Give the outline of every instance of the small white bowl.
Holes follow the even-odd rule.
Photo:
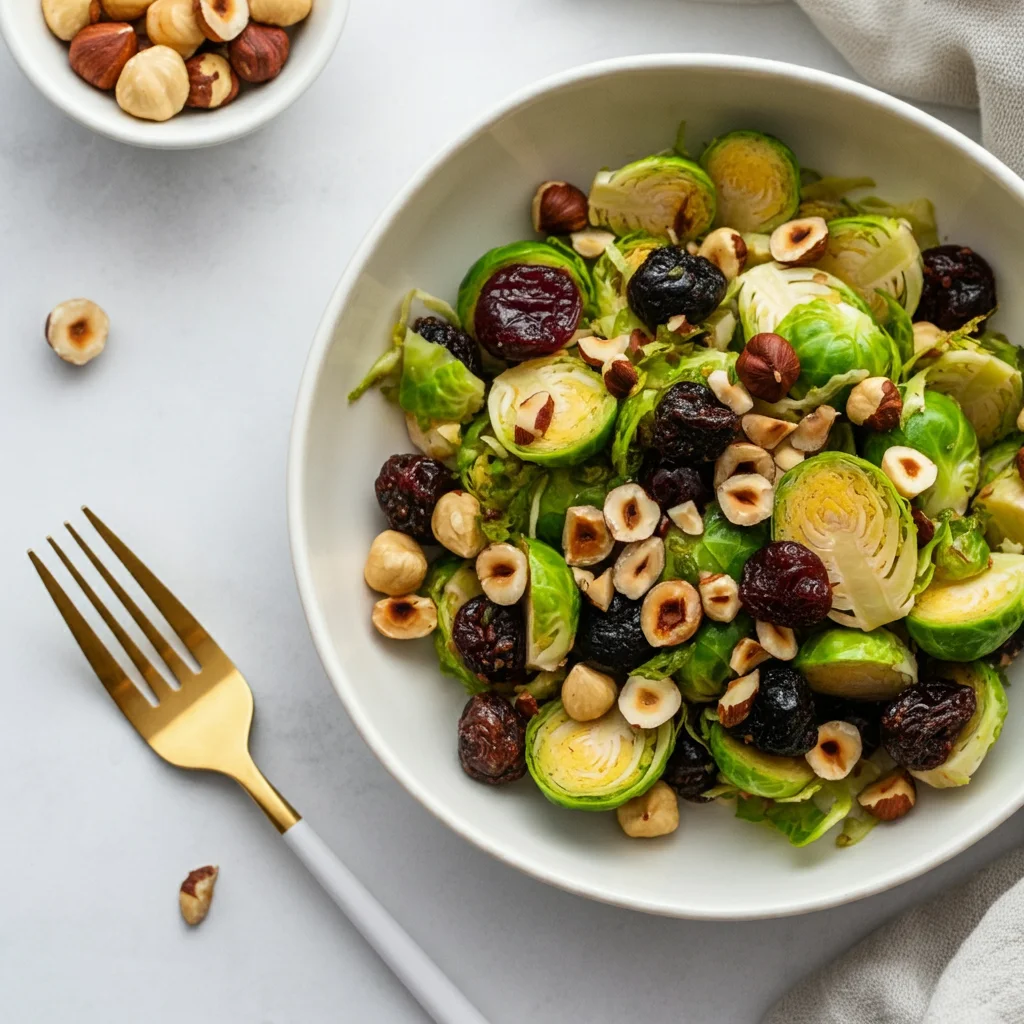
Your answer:
[[[244,90],[234,102],[220,110],[204,111],[187,109],[167,122],[151,122],[132,117],[119,108],[113,93],[97,90],[79,78],[69,67],[68,44],[56,38],[46,26],[39,0],[0,0],[0,33],[21,70],[48,99],[75,120],[102,135],[124,143],[153,149],[187,149],[211,146],[242,137],[263,126],[291,105],[313,82],[326,65],[336,47],[348,12],[349,0],[315,0],[309,17],[291,30],[290,56],[279,76],[273,81]]]
[[[414,285],[452,301],[466,267],[491,246],[530,236],[529,205],[536,184],[546,179],[568,180],[586,188],[596,170],[664,149],[684,117],[691,148],[728,129],[752,127],[787,140],[804,164],[827,174],[876,177],[878,194],[900,200],[924,195],[934,199],[943,238],[975,247],[994,265],[1000,288],[999,328],[1024,342],[1024,296],[1014,283],[1024,277],[1024,182],[980,147],[929,115],[877,91],[836,76],[775,62],[730,56],[663,55],[623,59],[574,69],[520,93],[447,146],[396,198],[363,242],[340,281],[318,330],[300,390],[291,439],[288,493],[292,553],[305,613],[326,670],[363,737],[388,769],[424,805],[464,837],[511,865],[573,892],[640,910],[683,917],[728,919],[778,916],[820,909],[884,890],[928,870],[974,843],[1024,803],[1024,708],[1014,685],[1003,735],[969,786],[940,792],[921,785],[919,805],[903,822],[880,826],[855,848],[837,850],[831,836],[805,849],[793,849],[780,834],[734,819],[727,807],[683,805],[679,832],[659,840],[639,841],[623,837],[612,814],[573,812],[549,805],[528,779],[503,789],[479,785],[461,772],[456,754],[456,722],[466,698],[457,682],[440,674],[430,642],[400,643],[376,636],[369,620],[373,596],[361,576],[370,540],[386,525],[373,497],[372,482],[387,455],[412,449],[400,414],[376,392],[349,406],[346,395],[385,346],[400,297]]]

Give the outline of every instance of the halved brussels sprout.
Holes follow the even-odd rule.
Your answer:
[[[901,385],[900,390],[904,400],[904,414],[900,426],[886,432],[868,432],[862,442],[862,453],[867,460],[879,466],[887,449],[894,446],[907,446],[919,451],[934,462],[938,471],[936,482],[915,498],[913,504],[933,519],[944,509],[952,509],[960,514],[966,511],[968,502],[978,483],[981,459],[975,431],[955,400],[937,391],[924,391],[923,407],[916,411],[909,411],[908,385]]]
[[[704,620],[690,643],[681,646],[682,655],[672,674],[684,698],[695,703],[715,700],[721,696],[732,673],[729,663],[733,649],[740,640],[754,634],[754,621],[742,610],[731,623],[719,623],[709,619]],[[644,674],[644,665],[633,674]]]
[[[398,403],[402,409],[415,415],[421,426],[425,427],[432,421],[462,422],[472,417],[484,403],[485,383],[443,346],[426,340],[410,329],[406,332]]]
[[[717,723],[712,723],[708,730],[708,742],[711,753],[722,776],[742,792],[775,800],[795,797],[816,781],[816,776],[804,758],[779,756],[766,754],[732,736]]]
[[[456,612],[470,599],[481,594],[482,590],[471,560],[464,560],[455,555],[446,553],[433,563],[421,591],[433,600],[437,610],[438,625],[432,637],[442,673],[458,678],[469,695],[487,691],[490,686],[479,678],[465,665],[452,639],[452,628]]]
[[[853,806],[853,796],[850,786],[843,780],[837,783],[823,783],[810,794],[807,799],[797,802],[775,802],[759,797],[740,797],[737,802],[737,818],[755,822],[765,822],[784,834],[792,846],[803,847],[819,839],[835,825],[847,818]]]
[[[526,664],[528,668],[544,671],[555,671],[565,659],[573,645],[579,618],[580,604],[580,593],[571,571],[560,553],[540,540],[523,538],[521,545],[528,558],[529,580],[526,596],[526,627],[527,641]]]
[[[715,185],[718,197],[718,223],[743,232],[768,232],[795,216],[800,200],[800,169],[794,153],[781,141],[769,135],[750,130],[737,130],[710,141],[699,159]]]
[[[961,516],[955,515],[948,509],[940,514],[940,526],[936,532],[937,540],[932,555],[935,566],[935,578],[942,580],[963,580],[979,574],[987,568],[991,552],[984,534],[984,526],[979,515]]]
[[[673,232],[681,243],[704,235],[714,222],[716,207],[715,186],[701,167],[691,161],[676,155],[654,155],[628,164],[616,170],[600,170],[595,177],[588,198],[591,225],[609,229],[618,235],[640,230],[652,235],[670,237]]]
[[[1024,483],[1014,463],[995,476],[979,490],[971,508],[982,514],[987,518],[986,539],[992,547],[998,548],[1005,542],[1024,545]]]
[[[566,512],[569,507],[583,505],[603,507],[605,496],[618,480],[609,464],[601,458],[576,466],[551,470],[538,500],[536,521],[534,532],[537,537],[555,547],[560,547]]]
[[[998,738],[1008,711],[1008,703],[1000,673],[985,662],[975,661],[968,664],[946,664],[938,666],[936,671],[939,678],[948,679],[961,685],[969,685],[974,689],[976,697],[976,712],[961,731],[946,761],[937,768],[926,771],[910,771],[915,778],[933,787],[944,788],[966,785]]]
[[[725,573],[739,581],[746,560],[769,541],[769,525],[767,521],[748,527],[737,526],[728,520],[716,501],[707,505],[703,518],[703,532],[695,536],[686,534],[674,526],[670,527],[665,537],[665,568],[661,579],[683,579],[695,586],[699,583],[700,572]]]
[[[883,322],[887,315],[886,303],[877,292],[881,290],[893,296],[911,317],[917,308],[923,285],[923,265],[920,250],[908,223],[888,217],[875,216],[833,218],[829,223],[829,237],[826,255],[816,262],[816,266],[835,275],[852,287],[868,305],[876,321]]]
[[[982,487],[991,482],[1007,468],[1014,467],[1018,451],[1024,444],[1024,433],[1015,431],[999,442],[986,449],[982,454],[979,484]]]
[[[907,619],[907,629],[913,639],[928,655],[950,661],[970,661],[983,657],[996,649],[1024,623],[1024,555],[993,552],[989,569],[966,580],[949,581],[936,579],[919,595]]]
[[[913,592],[917,573],[917,534],[908,502],[899,496],[887,475],[867,461],[841,452],[823,452],[789,470],[776,485],[773,519],[773,539],[798,541],[814,551],[823,560],[833,584],[833,602],[830,617],[837,623],[869,631],[905,616],[914,604]]]
[[[528,771],[546,798],[553,803],[573,809],[599,811],[611,810],[649,789],[660,777],[674,745],[675,727],[671,720],[654,730],[633,729],[616,707],[597,720],[581,723],[570,719],[559,699],[546,705],[530,721],[527,729],[525,754]]]
[[[632,233],[610,244],[594,265],[593,274],[597,312],[602,321],[608,318],[608,323],[601,325],[611,327],[617,315],[628,308],[626,291],[629,279],[653,250],[667,244],[667,239],[656,237],[642,231]],[[607,337],[616,336],[609,330],[604,332]],[[641,326],[638,319],[635,326]]]
[[[847,698],[865,700],[889,700],[904,688],[917,682],[917,663],[912,653],[896,635],[881,627],[866,633],[855,629],[831,628],[812,635],[803,643],[793,664],[814,691]]]
[[[614,427],[618,406],[616,399],[608,393],[601,375],[590,368],[578,356],[560,353],[554,355],[522,362],[501,373],[493,382],[488,398],[488,408],[492,429],[501,446],[522,460],[549,466],[577,465],[603,449]],[[553,399],[554,409],[550,423],[545,432],[528,445],[516,445],[515,440],[515,424],[519,406],[526,398],[544,391]]]

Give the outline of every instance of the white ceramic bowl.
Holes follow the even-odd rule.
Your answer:
[[[309,17],[291,30],[290,56],[279,76],[269,83],[246,89],[232,104],[214,111],[187,110],[163,123],[138,120],[120,109],[112,92],[103,92],[88,85],[69,68],[68,45],[52,35],[43,18],[39,0],[0,0],[0,33],[22,71],[47,98],[76,121],[111,139],[138,146],[160,149],[187,149],[211,146],[239,138],[263,126],[291,105],[314,81],[326,65],[336,47],[348,10],[349,0],[315,0]]]
[[[1012,706],[1003,735],[969,788],[924,792],[914,813],[897,826],[877,828],[861,845],[841,851],[828,839],[798,851],[778,834],[734,819],[727,808],[684,806],[679,832],[663,840],[642,843],[623,837],[613,815],[572,812],[549,805],[529,781],[494,790],[464,776],[456,759],[456,721],[466,699],[456,681],[440,675],[430,642],[401,644],[378,637],[370,625],[371,594],[361,578],[369,541],[385,525],[371,491],[379,465],[393,452],[411,450],[401,416],[375,392],[350,407],[345,396],[385,345],[400,297],[413,285],[452,300],[464,270],[490,246],[530,236],[529,199],[540,180],[563,178],[586,188],[594,172],[666,147],[683,117],[693,146],[731,128],[755,127],[785,138],[805,165],[836,175],[873,175],[880,194],[898,199],[926,195],[936,202],[942,237],[974,246],[994,264],[1002,287],[999,324],[1013,339],[1024,340],[1024,303],[1013,283],[1024,277],[1024,183],[978,146],[930,116],[879,92],[835,76],[774,62],[727,56],[679,55],[628,58],[572,70],[519,94],[440,153],[391,204],[357,251],[330,301],[316,336],[301,386],[292,435],[288,489],[292,549],[301,596],[317,648],[332,681],[362,735],[392,774],[421,802],[457,832],[511,865],[575,893],[645,911],[696,918],[754,918],[810,911],[875,893],[926,871],[973,843],[1024,803],[1024,779],[1018,752],[1024,744],[1024,712]]]

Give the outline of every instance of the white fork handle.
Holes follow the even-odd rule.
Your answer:
[[[300,820],[283,834],[285,842],[437,1024],[489,1024],[486,1020],[343,864],[305,820]]]

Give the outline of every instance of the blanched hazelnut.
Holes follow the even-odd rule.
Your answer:
[[[937,466],[931,459],[915,449],[905,446],[894,445],[887,449],[882,457],[881,468],[891,481],[900,495],[905,498],[913,498],[936,483],[937,477]]]
[[[697,507],[693,500],[689,500],[681,504],[668,509],[666,513],[670,521],[684,533],[691,536],[697,536],[703,534],[704,530],[703,520]]]
[[[644,597],[641,612],[641,628],[648,642],[654,647],[675,646],[688,640],[696,631],[702,619],[701,599],[696,589],[685,580],[671,580],[656,584]]]
[[[188,925],[195,926],[201,923],[207,915],[211,904],[214,888],[219,872],[219,867],[208,865],[191,871],[180,887],[179,894],[179,905],[182,916]]]
[[[755,625],[759,644],[772,657],[782,661],[789,661],[795,658],[798,651],[798,646],[793,629],[758,620]]]
[[[827,442],[831,427],[838,414],[834,408],[828,405],[821,405],[810,413],[804,416],[787,440],[789,445],[795,449],[807,453],[817,452],[822,449]]]
[[[846,408],[846,416],[853,424],[882,432],[892,430],[899,424],[902,410],[902,399],[896,386],[888,377],[868,377],[854,386],[847,401]]]
[[[736,442],[729,445],[716,461],[713,482],[716,489],[732,476],[744,474],[756,474],[762,476],[770,483],[775,477],[775,465],[772,457],[766,450],[755,444],[748,442]]]
[[[787,439],[777,445],[772,453],[774,461],[779,471],[784,473],[801,463],[806,457],[806,453],[793,447]]]
[[[918,321],[913,324],[914,355],[930,351],[937,347],[942,338],[943,333],[936,324],[926,321]]]
[[[721,484],[717,490],[717,497],[723,513],[732,524],[742,526],[752,526],[772,516],[774,494],[771,482],[758,474],[741,474],[731,477]]]
[[[711,620],[725,623],[733,622],[739,612],[741,604],[739,596],[737,581],[728,574],[706,574],[699,580],[699,593],[704,612]]]
[[[478,579],[485,594],[489,599],[500,605],[513,605],[521,599],[525,591],[528,580],[528,562],[526,554],[513,544],[505,543],[496,543],[488,546],[477,556],[475,567]]]
[[[828,224],[822,217],[814,216],[790,221],[775,229],[770,236],[769,248],[772,257],[778,262],[789,266],[802,265],[813,262],[824,256],[828,246],[829,232]]]
[[[713,370],[708,377],[706,382],[720,402],[728,407],[738,415],[742,415],[750,411],[753,407],[753,401],[749,393],[742,383],[731,384],[727,370]]]
[[[184,60],[176,50],[164,45],[155,45],[139,52],[126,64],[117,82],[115,94],[119,106],[128,113],[139,118],[161,122],[173,117],[183,109],[190,91],[189,78]]]
[[[428,566],[426,557],[419,543],[411,537],[394,530],[386,530],[377,536],[371,544],[364,570],[365,582],[374,590],[392,596],[397,596],[414,592],[421,586],[426,576]]]
[[[660,780],[643,794],[628,801],[617,808],[616,813],[618,823],[627,836],[639,838],[651,838],[669,834],[675,831],[679,825],[678,797],[667,783]]]
[[[213,53],[203,53],[190,58],[186,63],[189,79],[190,89],[186,104],[189,108],[208,109],[216,109],[227,105],[235,99],[239,90],[239,81],[227,60],[223,56]],[[413,414],[407,414],[407,419]]]
[[[561,695],[562,704],[569,717],[578,722],[585,722],[599,719],[614,706],[618,693],[618,688],[613,678],[583,663],[577,663],[570,671],[562,684]]]
[[[709,232],[699,247],[697,254],[709,260],[721,271],[729,282],[742,272],[746,263],[747,255],[747,247],[741,235],[730,227],[722,227]]]
[[[639,600],[658,580],[664,568],[665,562],[665,549],[663,539],[656,537],[651,537],[646,540],[627,544],[616,560],[612,572],[612,578],[615,590],[632,600]]]
[[[444,493],[436,504],[432,515],[431,526],[435,537],[444,547],[463,558],[475,558],[487,544],[487,540],[480,527],[481,507],[476,497],[466,491],[455,490]]]
[[[206,38],[214,42],[227,42],[239,35],[249,21],[249,8],[247,0],[193,0],[193,7],[197,23]]]
[[[611,232],[599,229],[587,229],[571,233],[570,238],[573,249],[581,256],[588,259],[595,259],[601,256],[609,244],[615,241],[615,235]]]
[[[265,24],[281,27],[288,27],[305,19],[310,13],[312,6],[312,0],[249,0],[249,6],[250,14],[253,20]]]
[[[755,669],[748,674],[733,680],[729,683],[725,692],[719,700],[717,707],[717,714],[720,724],[726,728],[731,728],[739,724],[747,718],[759,689],[759,671]]]
[[[616,541],[631,542],[644,540],[653,534],[661,518],[660,508],[639,484],[627,483],[614,488],[606,495],[603,512],[611,535]]]
[[[100,0],[42,0],[42,10],[45,22],[52,33],[58,38],[69,43],[83,28],[98,21],[101,15]]]
[[[605,339],[590,335],[579,339],[577,343],[577,349],[582,359],[589,365],[599,369],[616,356],[625,354],[630,340],[629,335],[622,335],[609,339]]]
[[[729,665],[731,670],[739,675],[744,675],[760,664],[770,659],[771,655],[758,642],[751,638],[742,638],[735,646],[731,654]]]
[[[166,46],[176,51],[184,58],[191,57],[206,38],[196,19],[193,7],[193,0],[154,0],[146,12],[146,35],[157,46]]]
[[[860,733],[856,726],[847,721],[831,721],[818,726],[817,745],[805,754],[805,759],[817,776],[830,781],[837,781],[848,776],[860,759],[862,752],[862,741]]]
[[[64,361],[79,366],[84,365],[104,351],[109,331],[109,319],[106,313],[95,303],[87,299],[72,299],[57,305],[48,316],[45,326],[46,340],[56,354]]]
[[[562,545],[565,559],[568,565],[584,567],[600,563],[610,555],[614,546],[614,541],[602,510],[592,506],[573,506],[567,509],[562,538]]]
[[[766,450],[773,450],[790,435],[796,428],[797,424],[780,419],[756,413],[748,413],[741,418],[741,425],[744,433],[752,443]]]
[[[117,21],[132,22],[142,17],[154,0],[101,0],[103,12],[111,21]]]
[[[403,596],[390,596],[375,603],[372,614],[373,625],[384,636],[400,640],[419,638],[429,635],[437,627],[437,612],[433,601],[427,597],[411,594]]]

